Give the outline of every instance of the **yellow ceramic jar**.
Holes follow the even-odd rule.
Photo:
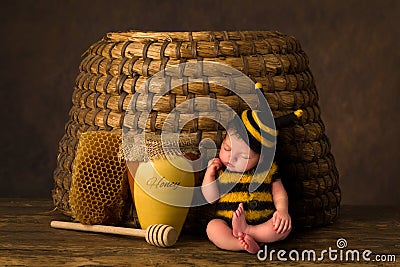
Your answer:
[[[165,224],[173,226],[180,234],[192,201],[193,195],[193,188],[195,184],[195,178],[193,168],[187,159],[182,156],[175,156],[167,159],[163,158],[153,159],[146,162],[140,162],[134,175],[134,199],[137,215],[142,228],[145,229],[152,224]]]

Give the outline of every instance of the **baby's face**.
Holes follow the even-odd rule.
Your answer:
[[[249,170],[254,167],[258,164],[260,158],[259,154],[256,153],[252,150],[249,147],[242,139],[235,135],[231,135],[227,134],[226,137],[222,143],[219,155],[220,160],[226,167],[229,171],[242,172]]]

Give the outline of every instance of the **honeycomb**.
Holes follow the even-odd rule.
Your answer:
[[[81,134],[72,168],[72,177],[69,200],[73,217],[80,222],[84,224],[118,224],[122,219],[124,207],[128,193],[128,187],[126,167],[125,161],[121,155],[122,137],[121,133],[101,131],[90,131]]]

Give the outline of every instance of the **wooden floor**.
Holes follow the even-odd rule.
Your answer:
[[[136,238],[54,229],[49,226],[51,220],[69,220],[58,212],[50,212],[53,208],[51,201],[47,200],[28,200],[0,199],[0,266],[229,266],[332,266],[340,264],[356,266],[400,266],[400,209],[387,207],[365,207],[343,206],[339,220],[334,224],[326,227],[294,233],[290,238],[282,242],[268,245],[266,260],[264,251],[259,257],[242,252],[228,252],[217,249],[203,236],[182,235],[175,246],[171,248],[159,248],[148,245],[142,238]],[[339,249],[336,242],[343,237],[347,243],[347,247]],[[367,250],[371,250],[371,254],[367,255],[371,262],[365,261],[362,257],[362,253]],[[287,261],[279,261],[277,253],[281,249],[281,259],[286,257]],[[356,256],[357,252],[360,256],[360,261],[352,260],[352,255]],[[376,261],[377,256],[388,261],[384,263]],[[271,262],[269,257],[272,250],[276,251]],[[316,259],[314,262],[312,251],[316,251]],[[296,250],[300,260],[296,260]],[[322,255],[323,249],[328,251]],[[331,249],[331,258],[328,254]],[[342,252],[342,260],[339,259]]]

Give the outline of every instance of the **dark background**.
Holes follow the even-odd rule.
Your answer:
[[[1,155],[0,180],[0,197],[31,197],[50,198],[59,140],[63,135],[71,103],[72,91],[82,54],[90,45],[99,40],[109,31],[142,30],[169,31],[222,30],[275,30],[295,36],[299,40],[309,59],[319,93],[323,119],[340,174],[340,184],[343,195],[343,204],[400,204],[399,119],[399,87],[400,1],[354,1],[308,1],[215,1],[82,1],[25,0],[21,1],[2,1],[0,16],[1,41],[0,46]]]

